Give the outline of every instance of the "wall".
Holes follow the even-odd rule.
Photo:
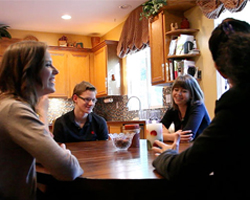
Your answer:
[[[64,35],[67,37],[70,42],[81,42],[84,44],[84,48],[92,48],[91,39],[91,37],[87,36],[79,35],[65,34],[45,32],[29,31],[24,30],[8,29],[9,33],[11,34],[12,38],[20,38],[22,39],[29,35],[35,36],[38,40],[46,43],[51,46],[58,46],[58,39]],[[101,36],[101,41],[106,40],[113,40],[118,41],[120,37],[124,23],[125,22],[123,22],[110,31],[106,33],[102,38]]]
[[[185,12],[185,17],[187,17],[190,22],[191,29],[192,28],[196,28],[200,30],[197,34],[196,36],[198,48],[199,48],[201,52],[201,56],[196,60],[196,64],[202,71],[202,80],[200,81],[201,89],[203,90],[205,98],[205,104],[211,119],[214,117],[215,100],[217,99],[217,89],[216,76],[216,72],[212,58],[208,46],[208,40],[214,27],[214,20],[206,18],[202,13],[199,7],[195,7]]]
[[[50,46],[58,46],[58,39],[64,35],[68,38],[68,41],[73,42],[82,42],[84,46],[84,48],[92,48],[91,39],[90,37],[86,36],[78,35],[64,34],[54,33],[44,32],[28,31],[22,30],[8,29],[9,33],[11,34],[12,38],[20,38],[22,39],[29,35],[35,36],[38,40],[46,43]]]
[[[106,40],[112,40],[119,41],[123,26],[125,22],[122,22],[122,23],[107,33],[102,37],[101,36],[101,41]]]

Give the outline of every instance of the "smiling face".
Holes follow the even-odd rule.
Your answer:
[[[42,96],[47,94],[55,92],[55,75],[59,74],[58,73],[58,71],[52,64],[52,60],[49,52],[47,51],[46,50],[45,58],[45,62],[43,67],[40,72],[40,77],[42,82],[42,86],[37,86],[37,90],[38,96]]]
[[[183,106],[187,105],[187,104],[190,100],[191,97],[190,92],[190,91],[181,87],[175,87],[172,92],[172,96],[174,101],[177,106]]]
[[[91,113],[93,108],[94,108],[96,100],[96,92],[94,91],[87,90],[78,95],[74,94],[73,96],[73,100],[75,103],[75,108],[77,112],[81,112],[83,114],[87,114]]]

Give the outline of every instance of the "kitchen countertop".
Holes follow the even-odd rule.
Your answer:
[[[122,130],[122,128],[120,128],[126,124],[139,124],[140,126],[140,137],[141,139],[145,139],[146,135],[145,137],[146,129],[146,120],[125,120],[123,121],[107,121],[108,129],[110,133],[116,133],[118,130],[118,132]],[[112,130],[109,128],[113,126],[120,127],[119,130],[115,129],[116,130]]]
[[[131,124],[135,123],[144,124],[146,123],[146,120],[120,120],[116,121],[107,121],[108,124],[116,124],[117,123],[118,124],[123,123],[130,124],[131,122]]]

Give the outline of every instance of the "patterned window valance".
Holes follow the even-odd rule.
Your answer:
[[[142,11],[142,6],[138,6],[135,10],[132,11],[127,19],[124,24],[117,48],[117,55],[121,58],[125,57],[128,54],[132,52],[136,52],[148,46],[149,42],[148,19],[144,18],[142,20],[138,20],[140,19],[140,14]]]
[[[121,58],[125,57],[128,54],[132,52],[136,52],[143,49],[149,45],[149,38],[148,21],[145,17],[140,21],[140,14],[142,11],[142,5],[133,10],[130,14],[124,24],[117,48],[117,55]],[[223,11],[227,10],[231,12],[238,12],[244,9],[246,5],[248,0],[196,0],[197,5],[200,7],[204,15],[210,19],[214,19],[218,18]]]
[[[218,18],[223,11],[227,10],[231,12],[238,12],[242,10],[246,5],[247,4],[247,0],[197,0],[196,2],[198,6],[200,6],[201,9],[203,13],[207,18],[214,19]]]

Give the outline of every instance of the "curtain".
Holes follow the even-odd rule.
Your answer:
[[[124,24],[117,48],[117,55],[121,58],[125,57],[128,54],[132,52],[136,52],[148,46],[149,42],[149,41],[148,20],[144,16],[142,20],[138,20],[140,19],[140,14],[142,11],[142,6],[140,6],[131,12]]]
[[[247,3],[247,0],[197,0],[196,2],[198,6],[200,6],[201,9],[203,13],[206,17],[210,19],[214,19],[218,18],[223,11],[228,10],[231,12],[238,12],[242,10],[243,10]]]

